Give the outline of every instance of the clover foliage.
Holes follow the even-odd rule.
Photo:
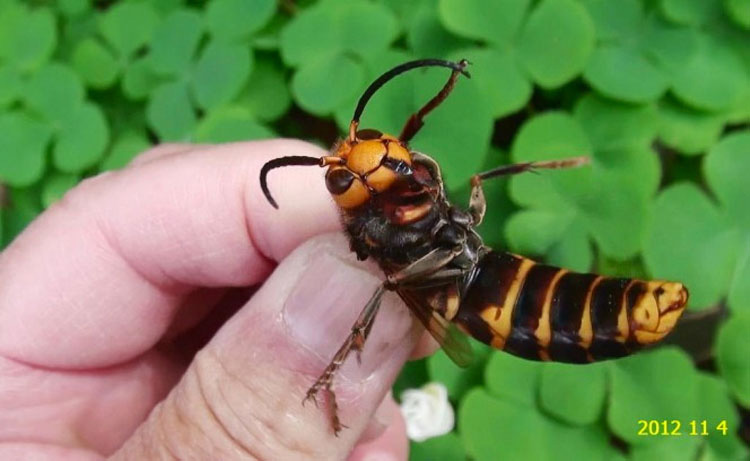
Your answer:
[[[750,7],[746,0],[208,0],[126,0],[107,2],[84,0],[0,0],[0,185],[3,197],[0,224],[3,245],[7,245],[27,224],[85,177],[126,166],[136,154],[159,142],[223,142],[289,136],[329,146],[347,126],[359,94],[372,79],[394,65],[416,58],[470,59],[472,79],[460,79],[452,96],[430,116],[411,146],[439,160],[452,199],[465,205],[470,175],[501,164],[587,155],[591,166],[569,171],[547,171],[485,182],[489,211],[480,231],[489,244],[580,271],[684,281],[692,293],[688,310],[670,345],[620,360],[587,366],[527,362],[474,343],[477,359],[469,369],[457,369],[443,352],[406,366],[394,390],[443,381],[457,410],[457,428],[449,434],[412,445],[412,459],[500,460],[527,459],[747,459],[750,403],[750,67]],[[374,95],[361,124],[392,133],[445,82],[446,70],[429,69],[400,76]],[[682,436],[639,436],[639,420],[681,421]],[[707,421],[707,435],[688,435],[691,421]],[[725,421],[726,435],[716,428]]]

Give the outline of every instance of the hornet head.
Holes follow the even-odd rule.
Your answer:
[[[320,157],[291,156],[274,159],[263,165],[260,177],[261,187],[267,199],[272,206],[279,208],[268,189],[267,176],[270,170],[281,167],[297,165],[327,167],[326,186],[338,206],[345,210],[359,207],[369,202],[372,197],[387,190],[399,176],[411,174],[412,159],[407,143],[423,125],[423,118],[446,98],[452,89],[459,74],[470,76],[465,70],[469,63],[465,60],[455,62],[433,59],[408,62],[393,68],[376,79],[365,91],[359,100],[349,127],[348,136],[334,147],[331,155]],[[397,75],[416,68],[430,66],[446,67],[452,69],[451,76],[441,91],[407,121],[399,137],[386,134],[370,129],[358,130],[359,120],[368,101],[379,88]]]

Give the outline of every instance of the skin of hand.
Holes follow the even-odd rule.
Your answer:
[[[281,209],[275,211],[262,196],[257,177],[265,161],[284,155],[323,155],[319,148],[299,141],[272,140],[211,146],[162,145],[139,156],[127,168],[85,180],[38,217],[0,255],[0,459],[132,459],[405,460],[408,452],[404,423],[388,390],[422,334],[397,296],[388,292],[363,353],[361,366],[351,357],[334,380],[341,420],[347,427],[336,437],[332,432],[326,397],[320,393],[317,405],[301,403],[307,391],[333,356],[382,276],[373,263],[357,263],[340,228],[339,220],[318,168],[287,168],[273,172],[268,182]]]

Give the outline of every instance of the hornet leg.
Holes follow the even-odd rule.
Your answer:
[[[481,175],[476,175],[471,178],[471,185],[470,202],[468,211],[471,216],[473,225],[476,226],[480,225],[484,217],[486,210],[486,201],[482,185]]]
[[[486,201],[482,186],[482,181],[494,177],[512,175],[529,171],[535,171],[539,169],[558,169],[579,167],[589,163],[589,158],[584,156],[558,160],[531,162],[521,163],[501,166],[475,175],[471,178],[471,195],[470,199],[469,212],[472,217],[474,226],[478,226],[482,222],[486,209]]]
[[[361,361],[360,355],[366,339],[371,329],[380,306],[385,287],[381,284],[370,299],[352,327],[351,332],[322,374],[307,392],[302,404],[311,399],[317,406],[316,395],[321,389],[325,390],[330,400],[332,409],[332,424],[336,436],[343,427],[338,416],[338,407],[336,401],[335,394],[332,389],[332,383],[334,375],[342,365],[352,349],[357,350],[357,360]]]
[[[420,279],[429,278],[433,274],[442,276],[442,270],[457,254],[458,249],[445,249],[439,248],[429,253],[400,271],[388,276],[387,280],[377,288],[367,303],[352,327],[351,332],[334,356],[332,360],[320,376],[307,392],[302,404],[311,399],[317,406],[316,395],[322,390],[326,391],[331,403],[333,433],[337,435],[343,427],[338,416],[338,408],[334,392],[332,388],[333,378],[352,350],[356,351],[358,361],[361,361],[361,352],[374,323],[375,318],[381,304],[382,297],[386,289],[395,290],[398,286]]]

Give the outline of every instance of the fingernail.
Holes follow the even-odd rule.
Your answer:
[[[330,254],[315,251],[311,256],[309,264],[289,295],[284,306],[284,320],[291,335],[298,343],[318,356],[323,362],[328,363],[350,333],[359,313],[380,282],[373,274],[351,266],[349,262]],[[368,370],[363,370],[363,375],[368,374]]]
[[[347,338],[358,316],[381,282],[375,275],[359,267],[357,262],[347,255],[337,254],[335,248],[315,248],[309,259],[309,265],[291,291],[284,305],[283,318],[291,337],[302,346],[311,351],[327,364]],[[358,381],[367,378],[379,365],[376,356],[386,360],[386,354],[408,334],[410,322],[404,309],[394,309],[392,296],[385,296],[374,327],[365,344],[361,366],[353,357],[341,369],[341,376]],[[350,356],[355,356],[357,352],[353,351]]]

